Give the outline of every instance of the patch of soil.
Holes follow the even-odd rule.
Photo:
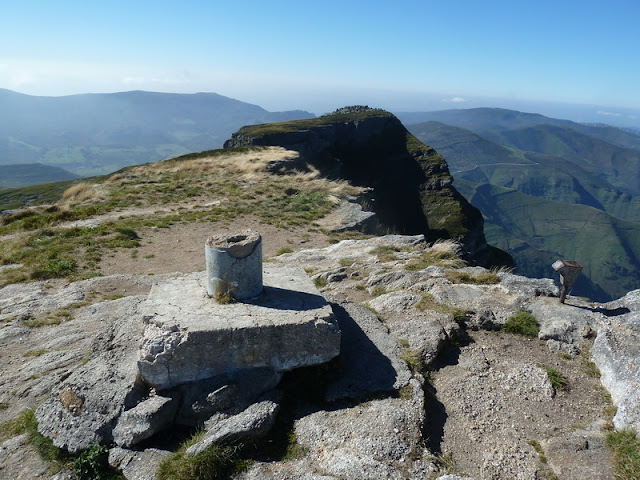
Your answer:
[[[205,241],[209,236],[235,233],[248,229],[256,230],[262,237],[263,258],[267,259],[275,255],[283,248],[294,250],[323,247],[329,245],[331,238],[317,231],[310,233],[307,227],[295,227],[284,229],[261,223],[256,217],[240,217],[231,222],[176,224],[168,228],[151,228],[137,230],[138,235],[142,238],[140,247],[133,249],[119,249],[104,255],[100,263],[102,274],[109,275],[126,273],[139,274],[149,274],[204,271],[206,267],[204,249]]]
[[[559,478],[563,480],[600,479],[613,479],[604,442],[605,431],[601,427],[605,424],[603,410],[611,405],[598,379],[588,375],[586,365],[580,357],[570,359],[551,352],[544,342],[511,334],[481,331],[472,333],[473,341],[467,346],[449,349],[443,357],[439,368],[432,375],[432,395],[428,394],[428,417],[426,429],[431,448],[455,465],[451,470],[469,475],[477,480]],[[549,384],[541,370],[544,365],[561,373],[568,381],[568,386],[549,390]],[[567,440],[584,446],[585,455],[565,455]]]

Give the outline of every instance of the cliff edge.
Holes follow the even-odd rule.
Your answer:
[[[248,146],[280,146],[300,153],[300,163],[310,164],[332,180],[341,178],[361,187],[368,187],[370,193],[361,204],[376,213],[384,230],[402,234],[424,234],[428,240],[453,239],[460,242],[469,259],[481,264],[512,264],[510,257],[505,253],[486,244],[483,228],[483,219],[480,211],[467,202],[455,188],[446,161],[439,153],[410,134],[394,115],[384,110],[360,106],[340,108],[331,114],[312,119],[248,126],[243,127],[224,143],[225,148]]]

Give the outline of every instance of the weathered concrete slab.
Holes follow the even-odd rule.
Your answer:
[[[154,285],[143,308],[143,317],[146,324],[139,354],[138,367],[144,380],[159,390],[248,367],[271,367],[275,372],[324,363],[340,353],[340,330],[330,307],[303,270],[293,267],[266,263],[264,271],[264,293],[256,299],[225,305],[219,304],[207,295],[206,276],[204,272],[191,274]]]

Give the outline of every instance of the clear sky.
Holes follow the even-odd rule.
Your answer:
[[[305,0],[145,1],[0,0],[0,87],[35,95],[59,95],[141,90],[187,93],[203,91],[217,93],[259,105],[270,110],[305,109],[319,114],[343,105],[361,103],[397,110],[423,110],[439,101],[443,108],[464,107],[472,98],[486,97],[585,104],[640,109],[640,0],[461,0],[317,1]]]

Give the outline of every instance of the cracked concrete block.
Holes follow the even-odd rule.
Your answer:
[[[264,273],[264,293],[257,298],[236,303],[223,305],[208,296],[205,287],[207,280],[204,272],[188,275],[154,285],[143,308],[145,329],[139,353],[138,368],[143,379],[158,390],[166,389],[185,383],[213,377],[243,368],[268,367],[278,372],[325,363],[340,353],[340,330],[329,305],[302,269],[278,265],[266,265]]]

